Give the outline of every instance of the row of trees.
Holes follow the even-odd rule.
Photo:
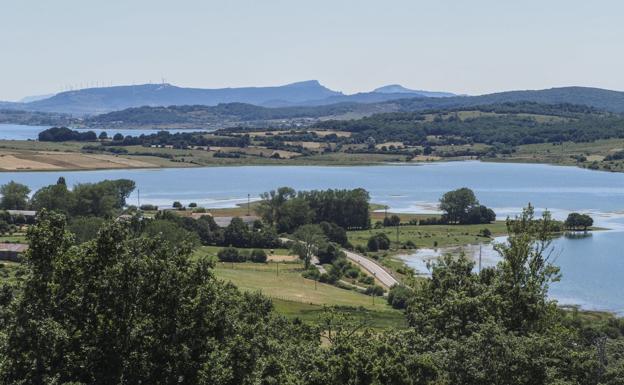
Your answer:
[[[28,186],[12,181],[0,187],[0,192],[3,196],[0,200],[0,208],[7,210],[24,210],[29,209],[38,210],[45,209],[58,211],[68,216],[92,216],[110,218],[124,208],[127,198],[135,188],[135,182],[127,179],[107,180],[96,183],[84,183],[75,185],[73,189],[69,190],[63,177],[60,177],[56,184],[43,187],[37,191],[29,198],[30,190]]]
[[[297,192],[289,186],[261,194],[262,199],[256,209],[257,213],[269,224],[275,226],[278,232],[291,232],[305,224],[325,222],[332,223],[346,229],[365,229],[370,227],[369,204],[369,193],[363,189],[345,190],[303,191]]]
[[[406,306],[407,330],[370,330],[332,311],[323,314],[317,326],[309,326],[298,320],[289,321],[274,312],[271,302],[260,294],[242,293],[231,284],[215,279],[209,259],[192,257],[190,247],[175,247],[157,238],[136,237],[130,223],[109,222],[94,240],[75,247],[62,216],[42,211],[37,225],[29,230],[30,249],[25,258],[26,273],[16,287],[4,284],[0,289],[0,381],[5,384],[125,384],[129,383],[236,385],[240,384],[355,385],[383,384],[402,385],[482,384],[507,385],[619,385],[624,377],[624,323],[611,317],[609,322],[588,324],[577,313],[560,310],[547,296],[549,285],[559,277],[558,269],[552,265],[547,252],[551,220],[548,214],[536,221],[530,208],[519,218],[508,221],[509,243],[498,248],[503,260],[498,266],[473,272],[473,262],[448,256],[433,267],[432,278],[420,280],[414,287],[391,291],[396,307]]]

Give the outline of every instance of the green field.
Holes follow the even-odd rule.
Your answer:
[[[355,246],[361,246],[366,247],[368,239],[373,235],[379,233],[384,233],[391,239],[391,248],[397,249],[402,245],[409,241],[413,242],[418,248],[423,247],[427,248],[452,246],[488,242],[492,239],[479,236],[479,232],[483,229],[490,229],[492,236],[503,235],[506,231],[506,226],[504,221],[497,221],[491,224],[473,225],[407,225],[399,226],[399,245],[397,245],[397,227],[392,227],[348,232],[349,241]]]

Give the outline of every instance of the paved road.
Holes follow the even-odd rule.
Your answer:
[[[373,275],[385,286],[388,288],[392,287],[394,285],[400,283],[391,275],[380,265],[376,261],[350,251],[343,249],[348,259],[359,264],[363,268]]]
[[[388,288],[400,283],[391,275],[379,264],[375,261],[364,256],[352,252],[345,249],[343,249],[348,259],[358,264],[376,278],[383,285]],[[321,273],[326,273],[326,271],[315,256],[311,262],[318,268]],[[283,242],[293,241],[292,240],[285,238],[279,238]]]

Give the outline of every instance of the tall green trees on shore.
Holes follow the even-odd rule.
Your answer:
[[[262,199],[257,208],[257,212],[267,222],[275,226],[279,232],[292,232],[298,227],[305,224],[326,222],[335,224],[345,229],[365,229],[370,227],[369,202],[370,198],[368,192],[361,188],[350,190],[332,190],[334,189],[295,192],[293,188],[283,187],[276,190],[261,194]]]

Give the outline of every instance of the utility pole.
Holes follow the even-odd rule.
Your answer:
[[[479,269],[479,273],[481,272],[482,266],[482,246],[480,243],[479,247],[480,245],[479,252],[479,264],[478,262]]]
[[[247,216],[250,216],[250,195],[248,192],[248,197],[247,212]]]
[[[140,210],[141,205],[140,204],[140,189],[137,189],[137,204],[138,204],[137,208]]]

